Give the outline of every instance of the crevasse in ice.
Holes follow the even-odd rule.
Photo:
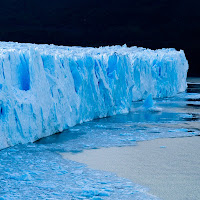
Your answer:
[[[188,65],[184,52],[173,49],[169,49],[153,50],[135,47],[117,46],[95,48],[89,47],[85,48],[81,47],[69,47],[50,45],[24,44],[8,42],[10,43],[0,42],[0,149],[17,144],[22,143],[32,142],[38,139],[66,129],[79,123],[85,122],[96,118],[100,118],[130,111],[132,102],[146,98],[150,94],[155,98],[160,98],[172,96],[185,90],[187,86],[186,80]]]

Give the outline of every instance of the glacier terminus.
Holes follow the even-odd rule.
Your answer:
[[[184,91],[187,87],[186,80],[188,68],[188,63],[183,50],[168,49],[152,50],[143,48],[122,46],[111,46],[95,48],[89,47],[73,47],[49,45],[23,44],[11,42],[0,42],[0,149],[22,143],[33,142],[39,139],[64,130],[77,124],[95,119],[129,112],[134,101],[145,99],[151,94],[153,98],[157,98],[170,97]]]

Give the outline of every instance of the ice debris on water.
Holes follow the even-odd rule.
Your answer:
[[[145,109],[148,109],[153,107],[154,105],[153,99],[152,98],[152,94],[150,94],[145,100],[143,106]]]
[[[149,111],[154,112],[161,112],[162,110],[162,108],[158,107],[155,106],[154,103],[152,96],[152,94],[150,94],[145,100],[143,106],[143,108]]]
[[[33,142],[43,137],[62,131],[79,123],[85,122],[94,119],[129,112],[133,101],[141,100],[146,98],[146,94],[152,94],[152,98],[160,98],[172,96],[185,90],[187,86],[186,79],[188,67],[188,62],[182,50],[169,49],[153,50],[135,47],[117,46],[95,48],[69,47],[49,45],[24,44],[9,42],[0,42],[0,146],[1,149],[21,143]]]

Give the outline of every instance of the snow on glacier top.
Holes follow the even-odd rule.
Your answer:
[[[173,48],[165,48],[154,50],[144,48],[135,46],[129,47],[125,44],[123,46],[117,45],[113,46],[109,46],[101,47],[103,46],[97,47],[91,47],[71,46],[60,46],[52,44],[48,45],[49,44],[37,44],[27,43],[7,42],[0,42],[0,51],[3,52],[15,50],[26,51],[31,48],[35,48],[41,52],[52,54],[58,53],[61,54],[66,53],[66,52],[73,55],[76,54],[88,54],[97,55],[101,53],[102,54],[110,54],[117,53],[123,55],[131,54],[136,53],[148,53],[148,57],[150,58],[153,54],[159,54],[159,56],[166,53],[175,54],[177,53],[177,50]]]

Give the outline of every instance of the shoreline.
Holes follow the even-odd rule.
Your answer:
[[[173,200],[171,199],[181,200],[185,199],[196,200],[200,199],[200,150],[199,152],[200,137],[196,136],[189,137],[156,139],[155,140],[138,142],[138,146],[119,147],[103,148],[99,149],[85,150],[84,152],[76,154],[68,153],[61,153],[63,158],[86,164],[88,167],[93,169],[107,171],[115,173],[120,177],[129,179],[135,183],[142,185],[148,188],[150,193],[164,200]]]

